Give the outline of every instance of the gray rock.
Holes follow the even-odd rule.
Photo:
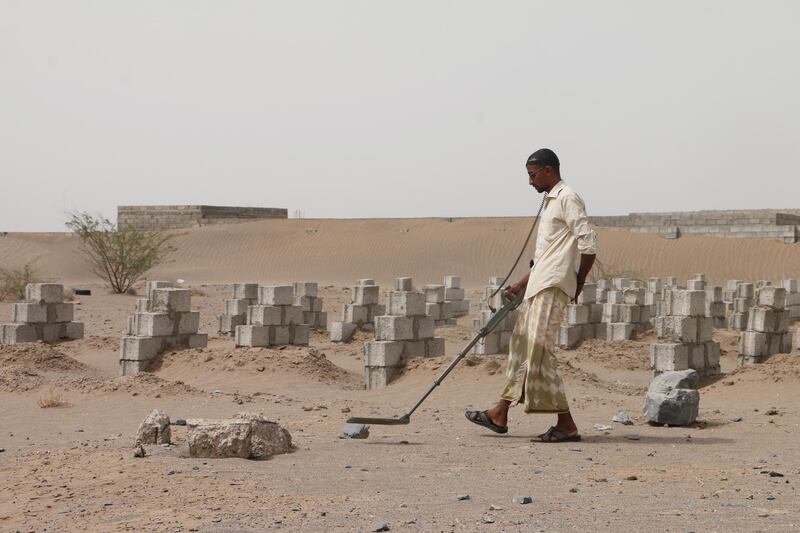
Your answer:
[[[625,425],[633,425],[633,421],[630,418],[627,412],[623,410],[618,412],[617,414],[612,417],[612,422],[619,423]]]
[[[654,378],[649,387],[646,396],[643,411],[644,416],[653,423],[679,426],[693,424],[698,416],[700,396],[697,390],[699,383],[699,374],[694,370],[665,372]]]
[[[470,496],[465,494],[463,495],[458,495],[457,498],[458,501],[465,501],[470,499]]]
[[[278,454],[287,453],[293,450],[291,435],[277,423],[268,420],[260,415],[242,412],[232,419],[214,420],[202,419],[186,421],[189,428],[188,443],[190,456],[208,458],[238,458],[261,459]]]
[[[362,424],[346,423],[338,438],[360,439],[364,439],[368,438],[369,434],[369,426]]]
[[[379,524],[373,527],[370,531],[375,532],[385,532],[390,530],[390,526],[388,524],[384,523],[383,524]]]
[[[171,439],[170,420],[166,414],[156,409],[154,409],[142,422],[137,431],[137,435],[135,441],[135,445],[148,444],[148,445],[157,444],[169,444]]]
[[[513,496],[512,499],[512,503],[517,504],[522,504],[520,505],[528,504],[532,503],[533,499],[529,496]]]
[[[143,458],[146,456],[146,452],[144,448],[141,444],[140,444],[135,447],[134,453],[134,457],[137,458]]]

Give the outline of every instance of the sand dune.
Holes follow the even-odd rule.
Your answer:
[[[226,283],[238,281],[285,282],[296,280],[315,280],[324,284],[346,285],[361,277],[372,277],[384,284],[399,276],[413,276],[418,283],[438,283],[445,274],[461,275],[467,287],[477,287],[484,284],[489,276],[505,274],[526,236],[531,218],[468,218],[464,219],[360,219],[341,220],[321,219],[263,221],[186,230],[176,239],[178,249],[171,262],[154,271],[150,277],[171,279],[182,278],[191,283]],[[785,277],[800,277],[800,246],[765,240],[746,240],[691,236],[674,240],[617,230],[598,229],[600,240],[600,259],[607,271],[644,277],[674,275],[684,279],[695,272],[705,272],[711,281],[720,282],[726,279],[779,279]],[[94,280],[77,251],[77,238],[66,235],[16,233],[0,237],[0,267],[15,267],[33,259],[46,275],[67,283],[85,283]],[[532,255],[532,246],[525,254],[524,265]]]

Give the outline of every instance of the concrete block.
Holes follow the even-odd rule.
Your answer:
[[[278,306],[256,305],[250,305],[248,309],[247,324],[258,326],[281,325],[283,323],[284,313],[282,307]]]
[[[367,322],[372,322],[375,320],[369,320],[368,316],[369,312],[369,308],[368,306],[353,304],[344,304],[343,309],[343,321],[357,324],[361,324]]]
[[[666,301],[666,314],[680,316],[705,316],[705,292],[700,290],[684,290],[676,289],[669,291]]]
[[[608,290],[598,288],[596,292],[596,302],[600,303],[604,303],[608,302]]]
[[[705,368],[705,346],[702,344],[689,344],[687,345],[689,356],[689,368],[696,370],[701,374],[702,374]]]
[[[436,320],[441,320],[447,317],[446,316],[443,311],[446,305],[442,303],[425,303],[426,311],[426,315]]]
[[[74,318],[74,303],[47,303],[47,322],[52,323],[56,323],[71,322]]]
[[[363,279],[358,279],[356,282],[357,285],[362,286],[368,286],[375,285],[375,283],[374,279],[368,278],[361,278]]]
[[[693,317],[671,316],[656,316],[653,321],[656,334],[659,339],[672,341],[678,343],[689,343],[697,341],[698,327],[697,319]]]
[[[293,300],[293,306],[300,307],[302,311],[313,312],[315,311],[315,304],[319,299],[319,298],[307,296],[295,296]]]
[[[37,332],[37,336],[42,342],[49,343],[53,343],[58,342],[61,338],[63,324],[57,323],[37,323],[35,325]]]
[[[401,278],[396,278],[395,283],[395,291],[413,291],[413,281],[411,277],[399,277]]]
[[[135,326],[134,335],[139,336],[150,337],[172,335],[174,331],[174,325],[173,321],[168,313],[155,313],[150,312],[136,314],[133,322]]]
[[[36,326],[29,324],[15,323],[17,324],[4,324],[0,325],[0,344],[4,344],[11,345],[21,343],[35,342],[38,340]]]
[[[593,338],[601,340],[607,340],[608,330],[608,325],[604,323],[595,323],[590,325],[594,326],[594,331],[592,337]]]
[[[84,324],[81,322],[71,322],[61,323],[61,338],[69,340],[78,340],[84,338]]]
[[[445,287],[445,301],[460,301],[464,300],[465,296],[465,290],[461,288],[455,288]]]
[[[677,371],[689,369],[689,349],[686,344],[674,343],[653,343],[650,348],[650,359],[651,367],[654,371],[658,372]]]
[[[756,292],[756,305],[770,307],[774,309],[780,310],[785,309],[787,289],[770,286],[763,286]]]
[[[294,304],[294,287],[289,285],[284,286],[260,286],[259,299],[258,303],[261,305],[278,306],[289,306]]]
[[[603,313],[603,322],[612,323],[618,322],[635,323],[640,321],[641,313],[641,306],[630,304],[614,304],[609,303],[604,304]]]
[[[713,319],[709,317],[698,317],[694,319],[697,321],[697,335],[696,342],[703,343],[707,342],[712,340],[713,328]]]
[[[748,318],[747,330],[762,332],[769,332],[769,333],[778,331],[778,319],[777,312],[773,309],[766,307],[753,307],[750,311]]]
[[[353,337],[357,328],[357,325],[353,323],[335,321],[331,323],[330,332],[330,340],[333,342],[349,342]]]
[[[705,343],[705,375],[712,375],[720,373],[720,361],[721,353],[720,346],[717,342],[710,341]]]
[[[623,291],[623,298],[625,304],[638,305],[645,305],[645,292],[643,289],[633,288],[628,288]]]
[[[149,299],[145,298],[141,298],[136,300],[136,303],[135,312],[138,313],[148,312],[149,306]]]
[[[737,283],[736,290],[736,294],[738,298],[754,298],[754,285],[751,283],[742,283]]]
[[[557,340],[557,345],[564,348],[570,349],[579,345],[584,338],[583,335],[584,331],[582,325],[571,325],[564,323],[562,323],[559,330]]]
[[[445,300],[445,287],[442,285],[425,285],[423,289],[423,293],[425,297],[425,303],[443,303]]]
[[[409,358],[412,357],[425,357],[425,340],[412,340],[410,341],[404,341],[404,355]]]
[[[323,330],[327,328],[327,321],[328,323],[327,316],[328,316],[327,312],[320,312],[316,313],[317,316],[316,327]]]
[[[63,290],[63,285],[50,283],[34,283],[26,285],[26,300],[30,300],[36,303],[62,303],[64,299]]]
[[[609,303],[620,304],[624,303],[624,295],[623,291],[619,290],[612,290],[607,292],[606,301]]]
[[[379,304],[375,304],[367,306],[367,322],[373,323],[376,316],[386,315],[386,310],[385,305]]]
[[[406,316],[425,316],[425,297],[422,293],[393,291],[388,293],[386,305],[387,311],[389,315]]]
[[[602,322],[603,312],[603,308],[604,304],[600,303],[591,303],[593,304],[588,304],[590,309],[590,314],[589,323],[597,323]]]
[[[303,310],[302,307],[296,306],[281,306],[282,317],[281,318],[281,325],[303,324],[304,322]]]
[[[747,329],[749,313],[735,313],[731,314],[729,318],[728,325],[729,329],[741,331]]]
[[[412,318],[412,338],[415,340],[434,337],[435,324],[433,318],[425,316],[419,317],[416,316]]]
[[[150,301],[150,312],[186,312],[190,311],[191,293],[190,289],[164,288],[160,288],[152,290]]]
[[[706,290],[706,282],[703,280],[693,279],[687,281],[686,286],[687,290]]]
[[[259,287],[257,283],[235,283],[233,286],[233,299],[243,299],[252,300],[252,303],[259,298]]]
[[[398,367],[365,367],[365,383],[367,389],[374,389],[386,387],[394,376],[398,373]]]
[[[724,318],[726,315],[726,306],[725,302],[720,301],[716,302],[709,302],[707,299],[706,304],[706,316],[711,317],[720,317]]]
[[[147,299],[152,298],[152,292],[157,289],[166,288],[175,288],[175,283],[170,281],[165,281],[154,280],[145,282],[144,293]]]
[[[292,344],[292,328],[297,326],[282,325],[278,326],[269,326],[270,345],[280,346]]]
[[[458,276],[444,276],[444,284],[446,288],[451,289],[461,289],[461,278]],[[452,299],[458,299],[457,297]]]
[[[303,296],[307,296],[315,299],[318,295],[318,284],[314,282],[295,282],[293,285],[294,296],[298,297]]]
[[[425,349],[425,357],[437,357],[445,355],[445,339],[440,337],[433,337],[424,339]]]
[[[208,335],[204,334],[194,333],[186,336],[186,348],[206,348],[208,341]]]
[[[380,288],[377,285],[365,286],[358,285],[353,288],[353,302],[359,305],[369,305],[378,304]]]
[[[707,305],[712,302],[723,302],[723,292],[722,287],[718,286],[714,287],[708,288],[704,291],[706,291],[706,303]]]
[[[477,355],[487,355],[500,353],[499,332],[492,332],[478,341],[474,348],[474,353]]]
[[[658,278],[649,278],[647,285],[647,291],[651,293],[660,293],[663,287],[662,279]]]
[[[132,375],[140,373],[145,372],[150,365],[150,361],[134,361],[120,360],[120,375],[123,376]]]
[[[600,290],[611,290],[613,287],[610,279],[601,279],[596,281],[597,289]]]
[[[48,309],[47,304],[41,303],[26,303],[16,303],[12,304],[12,321],[19,323],[43,323],[47,322]]]
[[[310,326],[305,324],[298,324],[290,327],[290,344],[300,346],[305,346],[309,344],[310,332]]]
[[[786,302],[787,307],[790,306],[800,306],[800,292],[796,292],[794,293],[787,293]]]
[[[243,325],[246,323],[246,315],[232,315],[224,314],[219,317],[219,333],[227,335],[235,333],[236,326]]]
[[[502,276],[493,276],[489,278],[489,284],[492,285],[496,287],[502,285],[504,281],[504,277]]]
[[[389,315],[375,317],[375,328],[376,340],[410,340],[414,338],[413,331],[413,319],[409,317]]]
[[[270,345],[270,337],[269,326],[257,325],[242,325],[235,328],[235,347],[265,347]]]
[[[156,337],[126,336],[121,338],[120,359],[130,361],[146,361],[155,358],[161,350],[161,339]]]
[[[578,304],[590,304],[596,302],[597,290],[597,285],[593,283],[585,283],[581,293],[579,295],[577,301]]]
[[[565,320],[570,325],[577,325],[590,323],[590,308],[588,305],[568,304],[565,313]]]
[[[607,323],[606,339],[611,341],[628,340],[632,339],[634,332],[634,328],[632,324],[628,323]]]
[[[185,312],[183,313],[176,313],[174,322],[175,324],[175,333],[179,335],[185,335],[197,333],[200,321],[200,312]]]
[[[786,279],[780,281],[780,287],[786,289],[787,293],[798,293],[798,279]]]
[[[409,344],[402,341],[371,341],[366,343],[364,347],[365,353],[365,366],[370,367],[394,367],[399,365],[403,357],[405,344]],[[424,353],[424,344],[422,352]]]
[[[470,311],[470,302],[467,300],[455,300],[447,302],[447,313],[454,317],[458,317],[467,315]]]
[[[740,298],[736,297],[738,298],[734,298],[733,304],[733,308],[734,312],[739,313],[747,313],[752,306],[754,302],[752,298]]]
[[[759,357],[769,355],[768,350],[768,333],[750,331],[746,331],[742,333],[740,344],[740,353],[744,356]]]
[[[224,303],[224,314],[231,315],[246,315],[248,308],[253,302],[249,299],[237,298],[235,299],[226,299]]]

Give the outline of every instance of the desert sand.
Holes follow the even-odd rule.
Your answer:
[[[351,415],[397,416],[407,409],[472,335],[470,316],[460,319],[458,326],[436,328],[447,341],[446,357],[410,360],[401,376],[387,388],[363,390],[363,344],[371,337],[361,332],[352,344],[333,345],[325,334],[314,334],[308,347],[234,349],[232,339],[215,335],[215,324],[230,282],[319,281],[329,320],[337,320],[355,278],[372,277],[385,286],[396,276],[413,276],[417,284],[437,282],[446,274],[462,275],[475,311],[480,289],[490,275],[504,274],[526,235],[529,219],[313,220],[270,221],[187,230],[179,237],[173,261],[151,273],[150,279],[183,279],[194,290],[193,307],[201,312],[201,331],[212,334],[208,348],[165,353],[159,367],[143,375],[117,377],[118,346],[137,296],[111,294],[85,269],[72,236],[12,234],[0,238],[0,267],[17,266],[35,258],[43,274],[68,285],[92,288],[93,296],[80,297],[75,319],[86,323],[86,338],[77,342],[0,346],[0,531],[370,531],[383,524],[396,531],[786,531],[800,529],[800,448],[800,354],[774,356],[761,365],[736,369],[738,333],[718,329],[723,374],[703,381],[699,421],[691,427],[652,427],[639,415],[649,378],[648,349],[652,336],[621,342],[586,341],[578,350],[557,352],[573,412],[585,440],[569,444],[534,444],[530,439],[553,423],[553,417],[512,410],[509,435],[495,435],[466,422],[463,410],[488,407],[496,399],[503,380],[504,356],[470,357],[460,365],[405,426],[372,426],[368,440],[338,439],[344,420]],[[768,241],[684,237],[675,241],[620,231],[600,230],[600,258],[607,272],[641,277],[705,273],[711,281],[800,278],[800,247]],[[146,458],[133,457],[133,439],[140,421],[155,407],[173,418],[229,417],[241,411],[260,412],[290,431],[297,451],[262,461],[188,458],[185,428],[173,425],[173,447],[150,446]],[[630,427],[610,422],[612,415],[626,409],[636,423]],[[40,409],[38,400],[60,394],[65,406]],[[512,504],[514,495],[533,496],[531,505]],[[10,302],[1,302],[0,317],[10,319]]]

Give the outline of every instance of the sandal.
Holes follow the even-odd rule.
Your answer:
[[[551,426],[545,433],[538,435],[535,439],[531,439],[532,442],[550,443],[571,442],[578,442],[582,440],[580,435],[569,436],[559,430],[555,426]]]
[[[477,425],[485,427],[496,433],[504,434],[508,432],[508,426],[498,426],[492,422],[486,411],[466,411],[465,414],[466,418],[471,422]]]

